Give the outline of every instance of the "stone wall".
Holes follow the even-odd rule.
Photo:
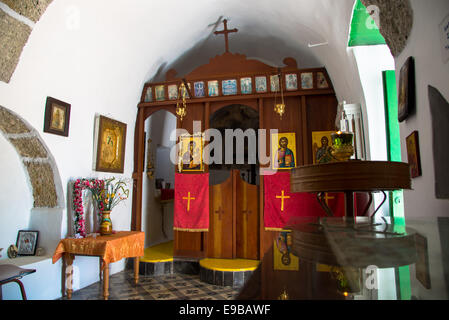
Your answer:
[[[54,208],[58,206],[58,197],[55,184],[55,166],[45,146],[41,141],[38,133],[23,121],[20,117],[4,107],[0,106],[0,130],[16,150],[23,164],[29,179],[33,192],[34,203],[33,208]]]
[[[405,48],[413,26],[413,11],[409,0],[360,0],[367,7],[368,11],[374,11],[368,7],[373,6],[378,7],[379,19],[374,19],[378,24],[380,32],[384,38],[392,53],[393,57],[398,57],[403,50]]]
[[[48,6],[53,0],[1,0],[0,2],[2,2],[19,14],[26,17],[35,22],[37,22],[45,11]]]
[[[15,70],[20,58],[23,49],[31,33],[32,29],[30,26],[19,20],[0,8],[0,81],[8,83],[10,80]],[[1,0],[0,2],[7,6],[18,14],[34,22],[38,21],[48,6],[53,0]]]

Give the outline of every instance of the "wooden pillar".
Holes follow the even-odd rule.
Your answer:
[[[144,150],[145,146],[144,131],[144,108],[139,108],[137,116],[135,132],[135,142],[134,161],[133,186],[132,220],[131,225],[131,230],[136,231],[141,231],[142,211],[143,172],[144,168],[144,156],[145,158]]]
[[[306,165],[310,164],[309,161],[309,151],[308,134],[307,117],[307,113],[306,96],[301,96],[301,111],[302,125],[303,155],[302,154],[303,161],[303,165]]]
[[[236,216],[237,206],[236,192],[237,188],[236,185],[236,180],[239,175],[240,171],[238,170],[231,170],[232,182],[232,194],[233,192],[232,199],[232,215],[233,215],[232,219],[233,223],[232,232],[232,256],[234,260],[237,256],[237,250],[236,246],[237,230]]]
[[[264,196],[264,182],[263,175],[260,175],[261,171],[260,165],[259,167],[259,249],[258,256],[260,260],[262,260],[264,252]],[[263,104],[263,98],[258,99],[259,123],[259,129],[265,129],[264,123]],[[266,144],[266,141],[262,142]],[[259,139],[259,144],[261,143]],[[258,148],[259,152],[261,150]]]
[[[203,130],[205,131],[209,129],[210,129],[210,108],[211,110],[210,102],[205,102],[204,105],[204,114],[205,116],[204,121],[204,125]],[[208,253],[208,248],[207,248],[209,240],[208,238],[209,232],[203,232],[202,235],[202,242],[201,249],[204,254]],[[205,164],[205,172],[209,172],[209,166]],[[209,160],[208,155],[206,159],[209,163]],[[206,142],[203,147],[203,151],[206,144]],[[204,152],[203,154],[203,160],[204,158]]]

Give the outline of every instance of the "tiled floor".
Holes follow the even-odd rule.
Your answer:
[[[221,287],[208,284],[200,281],[198,275],[173,274],[157,276],[139,276],[139,283],[135,286],[132,271],[127,270],[110,276],[109,287],[109,300],[233,300],[238,294],[239,290],[231,287]],[[72,293],[72,300],[102,300],[102,283],[98,282]]]

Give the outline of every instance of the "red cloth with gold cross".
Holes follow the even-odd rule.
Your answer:
[[[325,217],[327,216],[324,210],[317,201],[316,194],[306,193],[290,193],[290,171],[283,171],[270,175],[264,175],[264,224],[266,230],[280,231],[294,218],[299,217]],[[344,194],[340,193],[327,193],[325,196],[325,201],[336,217],[343,216],[345,207],[344,198]]]
[[[183,174],[175,173],[174,206],[174,230],[180,231],[199,232],[207,232],[209,229],[209,173],[199,174]]]

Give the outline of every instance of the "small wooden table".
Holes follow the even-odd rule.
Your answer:
[[[53,263],[57,262],[63,256],[65,267],[64,273],[67,284],[67,296],[70,300],[73,292],[72,285],[73,270],[72,265],[76,255],[83,256],[98,256],[100,259],[100,277],[103,271],[103,295],[105,300],[108,300],[109,294],[109,263],[115,262],[125,258],[134,258],[134,279],[136,284],[138,283],[139,273],[139,258],[144,255],[144,245],[145,233],[136,231],[119,231],[114,234],[105,236],[90,237],[78,239],[72,238],[62,239],[59,243],[53,256]]]

